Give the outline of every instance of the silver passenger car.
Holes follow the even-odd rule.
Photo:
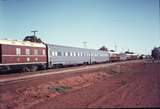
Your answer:
[[[47,44],[47,48],[48,50],[47,55],[48,67],[51,68],[56,66],[57,65],[68,65],[85,64],[90,64],[95,63],[108,62],[109,60],[109,53],[107,51],[103,51],[91,49],[87,49],[74,47],[70,47],[66,46],[58,45]]]

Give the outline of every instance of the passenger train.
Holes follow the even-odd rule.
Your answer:
[[[89,64],[100,63],[105,62],[109,62],[109,53],[106,51],[97,50],[73,47],[64,46],[51,44],[37,43],[26,41],[6,40],[0,40],[0,71],[4,71],[12,69],[21,69],[28,72],[30,71],[34,71],[38,69],[44,69],[60,67],[66,65],[70,65]]]
[[[35,71],[38,69],[44,69],[57,68],[70,65],[74,65],[91,64],[101,63],[108,62],[113,62],[129,60],[137,59],[137,55],[133,54],[129,54],[114,52],[98,50],[93,49],[89,49],[74,47],[65,46],[59,45],[42,43],[38,43],[27,41],[7,40],[0,40],[0,72],[2,71],[6,71],[14,69],[18,69],[29,72],[31,71]]]

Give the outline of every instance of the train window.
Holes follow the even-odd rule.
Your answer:
[[[82,53],[79,55],[82,56]]]
[[[65,56],[68,56],[68,52],[65,52]]]
[[[38,61],[38,58],[35,58],[35,61]]]
[[[57,52],[55,50],[54,55],[55,56],[57,56]]]
[[[70,56],[73,56],[73,54],[74,53],[70,52]]]
[[[38,49],[34,49],[34,55],[38,55]]]
[[[45,55],[46,53],[45,49],[43,49],[42,54]]]
[[[73,56],[76,56],[76,54],[77,53],[73,52]]]
[[[78,56],[80,56],[80,53],[78,51]]]
[[[16,48],[16,55],[21,55],[21,49],[20,48]]]
[[[83,56],[82,52],[80,55],[81,56]]]
[[[26,55],[30,55],[30,49],[26,49]]]
[[[30,61],[30,58],[28,56],[27,61]]]
[[[53,50],[51,54],[53,55],[51,56],[55,56],[55,55]]]
[[[61,52],[57,52],[57,56],[62,56]]]

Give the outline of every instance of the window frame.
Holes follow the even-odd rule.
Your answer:
[[[34,55],[38,55],[38,49],[34,49]]]
[[[42,55],[46,55],[46,50],[44,48],[42,51]]]
[[[16,54],[17,56],[21,55],[21,48],[16,48]]]

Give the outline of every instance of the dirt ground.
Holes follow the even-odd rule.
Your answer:
[[[58,74],[51,76],[46,76],[39,78],[34,79],[2,86],[0,86],[0,109],[51,109],[68,108],[66,109],[73,108],[108,108],[113,107],[111,108],[118,107],[160,107],[160,63],[147,63],[138,61],[137,63],[128,62],[124,64],[119,63],[115,65],[104,68],[99,68],[92,70],[87,71],[82,73],[82,72]]]

